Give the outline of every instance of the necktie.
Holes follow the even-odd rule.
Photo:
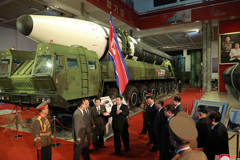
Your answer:
[[[98,111],[98,114],[100,114],[100,107],[97,107]]]

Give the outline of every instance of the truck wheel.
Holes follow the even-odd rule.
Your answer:
[[[156,94],[155,83],[152,83],[147,86],[148,88],[148,92],[151,93],[153,98],[157,97],[156,96]]]
[[[138,88],[139,97],[139,101],[142,102],[148,89],[146,85],[139,85]]]
[[[172,89],[174,89],[174,91],[177,87],[176,83],[174,81],[172,84]]]
[[[159,96],[161,94],[164,93],[163,83],[162,85],[162,83],[158,83],[157,88],[157,92]]]
[[[123,94],[126,100],[129,101],[129,105],[132,107],[139,107],[137,106],[138,104],[138,91],[136,87],[132,85],[128,85],[125,90]]]
[[[105,95],[105,96],[109,96],[111,99],[115,99],[119,94],[119,92],[117,88],[112,87],[112,88],[109,89]]]
[[[169,82],[168,85],[168,93],[171,93],[172,91],[172,82]]]
[[[167,83],[164,83],[163,89],[164,87],[164,93],[168,94],[169,92],[168,91],[168,87]]]

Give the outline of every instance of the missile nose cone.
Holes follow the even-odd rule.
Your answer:
[[[29,15],[22,15],[22,16],[18,18],[16,24],[18,31],[22,33],[23,35],[27,36],[32,32],[33,26],[33,20],[31,16]]]

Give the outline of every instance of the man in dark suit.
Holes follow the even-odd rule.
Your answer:
[[[198,148],[203,148],[205,146],[209,136],[211,129],[210,131],[210,127],[207,123],[207,118],[206,120],[207,112],[206,106],[200,105],[199,105],[195,114],[196,118],[199,119],[197,123],[196,122],[196,126],[198,133],[197,141],[198,143]]]
[[[86,128],[87,132],[88,146],[88,150],[87,152],[91,152],[91,150],[89,148],[90,144],[91,132],[93,125],[93,119],[91,114],[91,110],[89,106],[89,101],[88,99],[84,99],[84,102],[86,106],[86,109],[83,111],[85,115],[84,117],[85,119]],[[83,159],[85,160],[90,159],[89,154],[87,154],[89,153],[85,154],[85,150],[82,150],[83,154]]]
[[[164,128],[165,127],[167,118],[165,117],[164,113],[165,109],[163,108],[164,102],[161,100],[159,100],[156,105],[157,109],[157,114],[155,118],[154,125],[154,145],[152,149],[150,150],[153,151],[153,152],[158,150],[160,154],[160,148],[162,135]]]
[[[175,112],[174,116],[176,116],[179,111],[184,111],[184,109],[182,105],[181,104],[181,97],[179,95],[175,95],[177,96],[174,96],[173,101],[172,99],[173,104],[175,107]]]
[[[172,105],[166,105],[165,109],[164,114],[167,118],[166,124],[163,131],[162,136],[161,143],[160,156],[160,160],[169,160],[173,158],[175,148],[170,144],[170,139],[169,124],[169,120],[174,116],[175,110],[174,106]]]
[[[86,155],[87,153],[89,158],[88,146],[88,142],[87,135],[86,125],[84,116],[84,112],[83,112],[86,107],[86,106],[83,100],[79,100],[81,101],[78,101],[78,107],[74,113],[73,116],[72,134],[72,136],[74,140],[74,149],[73,160],[79,160],[83,149],[84,151],[84,152]]]
[[[119,95],[116,99],[116,105],[113,105],[111,110],[110,114],[107,112],[103,114],[106,116],[112,116],[112,127],[114,134],[114,141],[115,153],[113,154],[118,154],[121,152],[121,139],[123,142],[124,146],[126,150],[129,150],[129,137],[128,128],[129,126],[127,121],[127,117],[129,113],[128,107],[126,105],[122,104],[122,97],[120,96]],[[120,135],[121,137],[121,138],[120,140]]]
[[[101,100],[100,98],[96,98],[95,101],[95,106],[91,108],[91,110],[93,121],[93,145],[96,151],[99,148],[105,148],[104,143],[104,134],[105,124],[104,120],[105,116],[102,114],[106,112],[106,109],[104,105],[99,105],[101,104]]]
[[[153,144],[154,142],[154,122],[157,112],[156,105],[155,105],[153,97],[149,96],[150,97],[147,97],[148,104],[149,104],[147,109],[146,111],[148,114],[147,118],[146,116],[148,123],[148,128],[149,136],[150,142],[149,140],[148,144]]]
[[[207,142],[205,147],[203,149],[208,158],[208,160],[214,160],[215,156],[216,155],[225,154],[229,154],[228,135],[228,133],[226,127],[220,122],[221,118],[221,114],[217,111],[210,111],[207,115],[207,121],[211,126],[211,131],[210,136]]]
[[[147,100],[145,96],[145,98],[146,102],[145,102],[143,110],[143,128],[141,133],[139,133],[139,135],[146,134],[147,134],[148,128],[148,124],[149,114],[148,110],[149,111],[148,107],[149,107],[148,101]],[[152,94],[148,93],[146,93],[147,98],[148,96],[152,96]]]

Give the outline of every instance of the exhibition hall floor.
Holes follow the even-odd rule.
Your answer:
[[[130,151],[126,151],[122,147],[122,153],[117,156],[112,154],[114,153],[113,138],[109,138],[105,143],[106,148],[102,149],[98,151],[94,151],[90,153],[91,160],[118,159],[136,159],[147,160],[158,159],[158,153],[149,152],[148,150],[153,146],[147,145],[148,139],[148,135],[139,135],[139,132],[141,132],[142,126],[142,112],[140,112],[131,117],[131,120],[129,120],[130,147]],[[7,160],[23,160],[27,159],[32,160],[37,159],[36,156],[37,152],[35,147],[33,143],[33,138],[31,134],[26,132],[19,132],[24,136],[16,139],[12,137],[16,134],[16,130],[2,127],[1,125],[0,130],[0,137],[1,141],[0,146],[0,159]],[[73,144],[72,142],[60,139],[57,139],[57,142],[61,143],[61,146],[52,149],[52,160],[71,160],[73,155]],[[182,104],[186,109],[186,103],[188,105],[189,114],[192,109],[192,100],[200,97],[200,89],[189,89],[179,94],[182,98]],[[9,112],[15,107],[13,105],[0,105],[0,111],[4,110],[5,114],[3,115],[0,114],[0,118],[4,116],[10,116],[14,117],[14,113]],[[29,111],[22,111],[21,114],[24,120],[26,121],[29,114],[25,114]],[[29,109],[33,116],[38,112],[34,109]],[[169,100],[164,101],[165,105],[171,103],[172,98],[167,99]],[[89,149],[93,149],[92,144]],[[18,126],[23,125],[22,123]],[[14,127],[14,121],[13,124]]]

